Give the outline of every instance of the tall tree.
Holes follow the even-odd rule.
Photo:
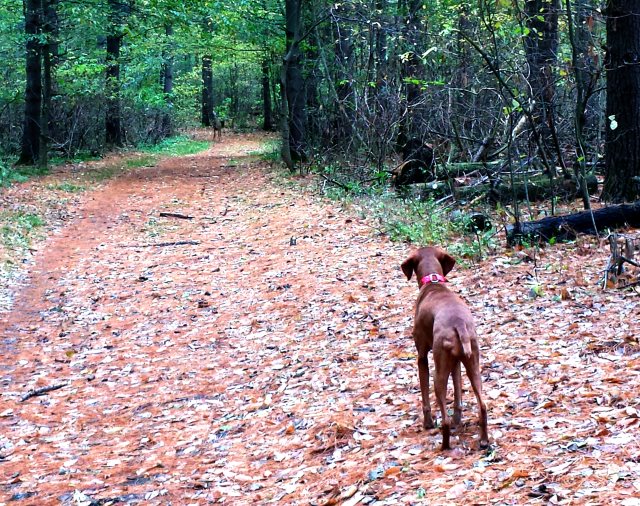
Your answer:
[[[43,7],[42,0],[25,0],[25,9],[26,59],[26,80],[24,121],[21,152],[18,164],[31,165],[36,163],[40,157],[42,129],[42,45],[40,39],[40,35],[42,31],[42,19]]]
[[[422,1],[418,0],[398,0],[399,14],[405,18],[403,30],[407,46],[406,51],[402,56],[401,79],[405,88],[404,101],[404,113],[399,127],[398,146],[402,149],[409,139],[419,135],[416,119],[416,110],[420,96],[420,82],[424,80],[424,67],[420,57],[422,50],[421,40],[425,30],[424,21],[421,15]]]
[[[48,162],[48,155],[50,140],[52,133],[52,129],[55,124],[52,120],[52,101],[54,94],[54,69],[58,62],[58,49],[59,23],[57,11],[58,0],[43,0],[43,31],[44,37],[42,47],[43,81],[42,96],[42,131],[40,147],[40,164],[46,166]]]
[[[106,105],[105,128],[107,146],[119,146],[123,144],[121,107],[120,58],[120,51],[124,34],[124,27],[125,17],[129,10],[125,0],[108,0],[109,10],[109,30],[106,40]]]
[[[263,130],[268,131],[273,130],[273,116],[271,96],[270,85],[269,58],[264,57],[261,63],[262,75],[262,92],[263,114]]]
[[[557,151],[555,111],[555,70],[557,65],[558,41],[558,22],[559,0],[525,0],[525,7],[526,25],[529,30],[524,39],[524,43],[528,65],[532,104],[532,112],[535,123],[532,127],[539,130],[539,137],[536,133],[539,148],[547,151],[543,156]]]
[[[336,96],[339,102],[339,109],[344,113],[336,115],[335,135],[344,143],[345,147],[349,146],[351,140],[354,123],[353,84],[353,74],[354,70],[352,61],[353,55],[353,36],[349,23],[342,20],[348,16],[349,5],[337,5],[334,11],[335,18],[332,24],[334,45],[335,65],[337,72]]]
[[[640,0],[608,0],[606,8],[607,49],[606,64],[607,74],[606,133],[605,154],[606,170],[603,197],[611,202],[632,201],[640,197],[640,4]]]
[[[201,72],[202,78],[201,109],[201,122],[203,126],[210,127],[214,124],[213,107],[213,84],[212,61],[211,55],[206,55],[202,57],[202,68]]]
[[[172,99],[174,75],[174,66],[172,46],[172,39],[174,34],[173,25],[170,23],[165,23],[165,47],[163,51],[162,66],[162,77],[163,93],[166,109],[163,111],[161,121],[161,135],[166,136],[170,135],[172,131],[171,119],[172,109]]]
[[[283,124],[282,130],[283,134],[283,149],[282,154],[285,162],[293,171],[295,162],[302,160],[306,157],[305,151],[306,145],[305,133],[306,119],[305,105],[306,101],[304,81],[302,71],[302,54],[300,50],[301,34],[301,0],[285,0],[285,31],[286,49],[281,76]]]

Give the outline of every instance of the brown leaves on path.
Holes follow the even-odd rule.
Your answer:
[[[477,451],[475,405],[465,382],[463,425],[454,434],[452,452],[439,453],[440,431],[422,431],[413,345],[409,337],[416,286],[403,278],[398,267],[409,249],[376,235],[365,221],[287,180],[249,154],[260,146],[258,136],[229,136],[205,154],[163,161],[158,167],[137,169],[82,197],[69,223],[39,248],[29,279],[0,328],[2,356],[0,367],[0,503],[14,499],[16,504],[106,504],[110,501],[135,504],[392,504],[523,503],[632,504],[640,492],[638,310],[634,292],[601,292],[596,283],[608,252],[594,242],[552,247],[532,255],[504,251],[472,269],[453,269],[452,288],[462,293],[473,308],[482,338],[483,372],[493,449],[485,454]]]

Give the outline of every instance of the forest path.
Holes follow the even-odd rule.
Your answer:
[[[559,285],[581,293],[579,301],[526,300],[529,267],[504,256],[470,270],[451,273],[452,288],[465,294],[474,307],[483,341],[484,386],[490,405],[490,429],[496,451],[486,456],[476,450],[477,432],[474,401],[466,391],[465,423],[454,439],[452,453],[438,453],[439,432],[420,429],[415,359],[409,333],[416,287],[402,278],[399,266],[409,249],[376,235],[365,221],[289,181],[254,155],[264,139],[254,135],[224,137],[203,154],[164,160],[155,167],[135,169],[82,196],[73,220],[39,247],[27,282],[0,326],[0,504],[12,498],[19,504],[103,504],[109,501],[148,504],[310,504],[419,502],[423,496],[428,503],[526,501],[540,483],[539,496],[626,498],[634,489],[639,451],[632,400],[639,383],[638,356],[614,352],[616,342],[637,334],[637,308],[625,294],[606,298],[580,288],[586,277],[595,275],[603,257],[597,251],[592,265],[582,265],[580,274],[562,274]],[[601,358],[573,333],[584,332],[596,342],[590,318],[616,309],[617,334],[598,323],[607,356]],[[611,486],[611,466],[615,464],[630,486]],[[630,379],[612,381],[612,364],[634,372]],[[59,389],[21,401],[28,390],[61,385]],[[191,220],[159,216],[164,212],[192,216]],[[545,262],[563,262],[561,254],[550,253]],[[608,419],[607,433],[596,429]]]

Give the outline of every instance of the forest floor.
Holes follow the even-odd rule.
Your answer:
[[[476,408],[465,377],[463,425],[454,432],[451,451],[441,452],[439,430],[422,430],[415,352],[410,333],[417,286],[402,276],[399,266],[411,248],[385,239],[356,209],[321,197],[308,179],[291,179],[256,155],[265,139],[257,135],[228,135],[200,155],[164,159],[155,167],[136,167],[83,192],[58,194],[75,178],[77,166],[63,166],[48,176],[0,190],[1,205],[55,214],[48,238],[33,244],[22,267],[23,277],[5,278],[0,321],[0,504],[65,505],[151,504],[345,504],[640,504],[640,318],[637,292],[600,288],[609,253],[606,241],[589,237],[543,249],[516,251],[501,248],[473,268],[455,267],[449,285],[468,301],[477,320],[482,350],[483,384],[489,409],[490,451],[479,451]],[[161,212],[192,216],[184,220]]]

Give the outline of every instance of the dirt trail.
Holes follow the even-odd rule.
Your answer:
[[[606,299],[585,288],[579,301],[530,303],[514,294],[530,267],[501,260],[452,275],[452,286],[470,298],[479,317],[484,346],[485,388],[490,398],[490,426],[495,452],[486,456],[475,450],[477,435],[472,399],[464,415],[467,422],[456,434],[453,453],[438,453],[439,433],[420,429],[416,369],[408,332],[416,287],[402,279],[398,266],[408,249],[376,236],[365,222],[288,183],[250,154],[261,146],[259,136],[231,136],[199,155],[162,161],[157,167],[137,169],[84,196],[75,220],[39,248],[29,280],[0,326],[0,381],[0,504],[14,498],[16,504],[109,504],[108,500],[130,504],[336,504],[345,499],[345,504],[448,503],[525,503],[536,486],[546,484],[539,497],[623,499],[631,496],[640,483],[638,438],[634,436],[633,393],[639,383],[638,356],[605,349],[611,357],[581,356],[585,341],[559,339],[588,329],[585,317],[617,308],[616,325],[623,339],[637,332],[636,305],[624,294]],[[562,283],[579,293],[580,279],[596,274],[603,254],[593,251],[595,259],[576,277],[564,275]],[[613,361],[633,372],[630,382],[612,382],[603,362]],[[29,390],[53,385],[64,387],[20,402]],[[602,416],[615,426],[619,441],[608,441]],[[608,394],[613,383],[618,404],[593,401]],[[163,212],[192,216],[190,220],[159,216]],[[561,262],[565,251],[547,256],[547,262]],[[611,481],[612,464],[624,479]],[[596,420],[590,416],[594,407],[605,406]],[[587,398],[577,402],[570,393],[579,391]],[[603,343],[617,335],[603,330]],[[512,275],[509,288],[499,277]]]

